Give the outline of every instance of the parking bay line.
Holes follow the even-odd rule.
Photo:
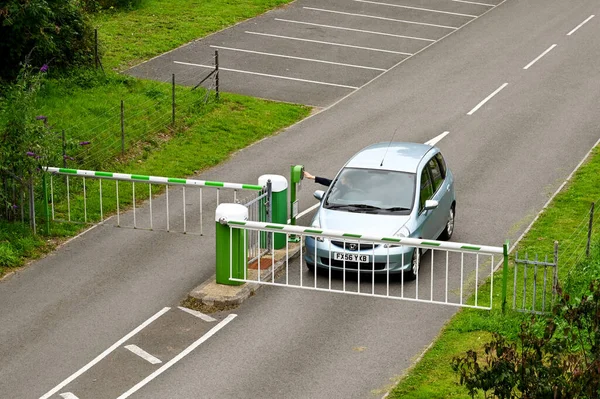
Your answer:
[[[484,3],[471,1],[463,0],[453,0],[451,1],[462,3],[478,5],[486,6],[491,7],[495,7],[495,5],[493,4]]]
[[[457,30],[460,27],[449,26],[427,23],[390,18],[371,15],[354,13],[344,12],[340,11],[309,7],[304,6],[303,9],[315,11],[325,12],[343,15],[354,16],[359,17],[376,19],[402,23],[419,25],[442,28]]]
[[[166,363],[143,380],[118,397],[117,399],[124,399],[129,397],[172,366],[195,349],[196,348],[211,337],[236,317],[236,314],[229,314],[226,318],[189,346],[176,356]]]
[[[522,68],[525,70],[529,69],[532,65],[533,65],[540,59],[548,53],[557,46],[557,44],[553,44],[541,54],[524,67]]]
[[[478,16],[473,15],[453,12],[438,10],[424,8],[394,4],[382,2],[378,2],[369,0],[353,0],[356,2],[366,3],[370,4],[388,6],[392,7],[409,9],[414,10],[430,12],[434,13],[438,13],[457,16],[461,16],[466,17],[475,18]]]
[[[64,399],[80,399],[77,396],[70,392],[65,392],[58,395],[60,396]]]
[[[401,52],[397,51],[382,49],[359,46],[330,42],[299,38],[289,36],[285,36],[265,33],[249,31],[245,31],[245,33],[264,36],[271,37],[300,41],[322,44],[344,47],[380,52],[410,56],[414,54],[411,53]]]
[[[129,339],[165,313],[171,308],[165,307],[133,330],[110,347],[87,364],[44,395],[39,399],[47,399],[53,395],[62,388],[85,372]]]
[[[449,131],[446,131],[444,132],[432,139],[424,143],[424,144],[434,146],[446,136],[449,134]]]
[[[351,31],[355,32],[372,34],[399,38],[403,38],[423,41],[434,42],[434,39],[421,38],[417,37],[393,34],[384,32],[380,32],[365,30],[351,28],[338,26],[326,25],[307,22],[275,18],[276,21],[288,22],[291,23],[307,25],[327,28],[343,30]]]
[[[498,93],[508,85],[508,83],[505,83],[502,85],[492,93],[488,96],[470,111],[466,114],[468,115],[472,115],[473,114],[481,107],[486,103],[494,96]]]
[[[569,36],[576,32],[576,31],[593,18],[596,16],[594,15],[592,15],[589,17],[572,30],[566,35]]]
[[[284,76],[261,73],[241,70],[233,69],[229,68],[219,67],[219,71],[226,71],[247,74],[280,79],[309,83],[338,87],[351,89],[355,90],[359,87],[325,82],[288,77]],[[174,61],[174,63],[184,65],[194,66],[206,68],[214,69],[214,66],[200,64],[190,63],[186,62]]]
[[[154,356],[145,351],[136,345],[132,344],[125,346],[125,349],[127,349],[138,356],[152,364],[158,364],[162,363],[162,361]]]
[[[209,47],[219,49],[249,53],[261,55],[300,60],[328,64],[349,67],[381,71],[385,71],[387,69],[364,66],[343,63],[321,60],[298,57],[279,54],[270,53],[251,50],[242,49],[220,46],[212,45]]]

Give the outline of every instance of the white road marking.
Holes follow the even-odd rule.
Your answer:
[[[546,50],[536,58],[524,67],[522,68],[525,70],[529,69],[530,67],[554,48],[558,45],[557,44],[553,44]]]
[[[278,54],[249,50],[234,48],[212,45],[209,47],[214,48],[241,52],[277,57],[285,58],[321,63],[342,66],[381,71],[386,71],[386,69],[364,66],[343,63],[321,60],[305,58]]]
[[[295,78],[282,76],[241,70],[219,67],[219,70],[254,75],[287,80],[309,83],[331,86],[351,89],[355,90],[359,87],[324,82]],[[206,68],[214,69],[215,66],[183,62],[175,61],[173,63],[184,65],[194,66]]]
[[[236,314],[230,314],[223,320],[204,335],[172,359],[166,363],[143,380],[121,395],[116,399],[123,399],[127,398],[172,366],[212,336],[236,317]]]
[[[307,214],[317,208],[320,204],[321,203],[317,203],[303,211],[299,213],[296,217],[296,219],[298,219],[303,216]]]
[[[586,20],[581,23],[567,34],[568,37],[574,33],[586,23],[594,17],[596,15],[591,15],[591,16],[586,19]]]
[[[492,4],[478,2],[462,0],[453,0],[451,1],[462,3],[478,5],[493,7],[495,6]]]
[[[190,309],[185,307],[179,306],[178,308],[181,310],[201,319],[208,322],[214,322],[217,320],[213,318],[212,317],[198,311]]]
[[[397,51],[382,49],[359,46],[330,42],[299,38],[272,34],[264,33],[249,31],[245,31],[245,33],[264,36],[268,37],[272,37],[299,41],[315,43],[344,47],[360,49],[364,50],[380,52],[396,54],[405,55],[409,56],[413,54],[411,53],[401,52]]]
[[[152,364],[158,364],[162,363],[162,361],[154,356],[145,351],[137,346],[133,344],[132,344],[125,346],[125,348]]]
[[[379,5],[388,6],[392,7],[409,9],[428,12],[445,14],[459,16],[474,18],[477,17],[474,15],[466,14],[444,11],[431,9],[409,6],[401,5],[382,2],[378,2],[369,0],[355,0],[353,1],[358,2]]]
[[[422,38],[395,34],[365,30],[344,27],[328,25],[319,24],[301,21],[289,20],[285,19],[275,18],[276,21],[279,21],[306,25],[322,27],[334,29],[344,30],[362,33],[365,33],[378,35],[409,39],[425,41],[433,42],[436,40],[432,39]]]
[[[432,139],[424,143],[424,144],[434,146],[446,136],[449,134],[449,131],[446,131],[444,132]]]
[[[312,7],[302,7],[305,9],[316,11],[327,12],[336,14],[352,16],[368,18],[397,22],[409,24],[413,24],[426,26],[443,28],[456,30],[459,27],[441,25],[411,21],[390,18],[370,15],[353,13],[332,10],[316,8]]]
[[[472,115],[474,113],[482,106],[503,89],[509,84],[505,83],[502,85],[487,97],[482,101],[475,107],[470,111],[466,114],[468,115]]]
[[[97,363],[140,331],[165,313],[171,308],[165,307],[118,341],[87,364],[44,395],[39,399],[47,399],[53,395],[69,383],[78,377]]]
[[[77,396],[70,392],[65,392],[58,395],[65,399],[80,399]]]

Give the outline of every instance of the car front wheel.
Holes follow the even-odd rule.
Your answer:
[[[446,226],[444,230],[440,236],[440,239],[446,241],[451,239],[454,230],[455,224],[455,205],[453,205],[450,209]]]
[[[420,250],[417,248],[415,248],[412,255],[411,261],[411,265],[409,270],[405,272],[405,280],[409,281],[414,280],[416,279],[419,272],[420,262]]]

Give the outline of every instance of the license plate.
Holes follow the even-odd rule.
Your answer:
[[[340,253],[334,252],[333,254],[333,258],[334,260],[345,261],[362,263],[366,263],[369,262],[369,255],[356,254],[352,253]]]

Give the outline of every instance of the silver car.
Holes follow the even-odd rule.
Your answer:
[[[311,225],[318,228],[375,236],[403,237],[450,240],[454,229],[456,204],[453,175],[438,148],[424,144],[397,142],[387,142],[369,146],[355,154],[338,173],[326,192],[317,191],[313,194],[321,203]],[[412,247],[367,243],[349,239],[344,241],[310,237],[305,238],[306,249],[304,259],[309,269],[318,268],[372,273],[374,268],[376,274],[405,273],[405,279],[415,279],[418,273],[420,254]]]

